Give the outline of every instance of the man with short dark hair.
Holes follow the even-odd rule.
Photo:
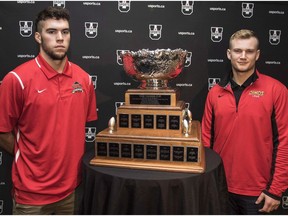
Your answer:
[[[85,124],[89,121],[93,121],[97,119],[95,90],[89,74],[72,62],[68,61],[67,54],[70,43],[69,13],[67,9],[56,7],[48,7],[39,13],[35,23],[36,28],[35,39],[39,45],[40,51],[37,57],[19,66],[5,76],[0,89],[0,102],[1,106],[0,119],[0,146],[15,156],[12,169],[13,193],[13,214],[74,214],[75,189],[81,181],[80,171],[82,158],[85,148]]]

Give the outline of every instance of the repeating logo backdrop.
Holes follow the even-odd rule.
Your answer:
[[[188,54],[183,71],[177,78],[168,84],[173,88],[180,88],[181,100],[184,100],[191,111],[195,120],[201,120],[207,93],[224,75],[230,68],[229,62],[226,57],[226,51],[230,35],[241,28],[248,28],[257,32],[260,39],[261,56],[257,64],[258,68],[262,73],[272,76],[288,86],[288,28],[286,20],[288,20],[288,2],[265,1],[261,2],[242,1],[22,1],[0,2],[0,81],[10,71],[20,64],[37,56],[38,52],[37,44],[34,40],[34,22],[36,14],[46,6],[53,5],[64,7],[70,10],[72,37],[69,59],[83,68],[91,75],[97,96],[99,120],[94,124],[86,125],[86,148],[94,148],[95,134],[107,127],[109,119],[116,114],[116,110],[124,101],[124,92],[130,88],[136,88],[140,84],[128,77],[124,71],[120,53],[125,50],[136,51],[140,49],[173,49],[180,48],[188,50]],[[10,176],[12,157],[0,149],[0,214],[11,214],[11,180]],[[288,192],[283,197],[280,211],[287,213],[288,209]]]

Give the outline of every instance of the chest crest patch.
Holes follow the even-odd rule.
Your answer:
[[[260,97],[264,96],[264,91],[255,91],[253,90],[249,92],[249,96],[250,95],[253,97]]]
[[[72,92],[73,94],[77,92],[83,92],[83,90],[82,85],[78,82],[74,82],[72,86],[72,90],[73,88]]]

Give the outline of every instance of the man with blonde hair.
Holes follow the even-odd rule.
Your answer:
[[[227,49],[227,56],[231,63],[232,69],[228,76],[212,88],[209,92],[207,96],[202,122],[202,139],[204,146],[210,147],[220,155],[224,164],[229,192],[230,214],[260,214],[266,212],[272,212],[278,208],[282,194],[288,187],[288,97],[287,88],[280,82],[266,75],[260,73],[256,68],[256,62],[260,56],[259,41],[254,31],[244,29],[238,31],[231,36],[229,43],[229,49]]]

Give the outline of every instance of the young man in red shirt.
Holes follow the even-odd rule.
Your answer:
[[[48,7],[39,13],[35,23],[36,30],[35,39],[39,45],[40,51],[37,57],[19,66],[5,76],[0,89],[0,102],[1,106],[0,119],[0,146],[15,156],[12,169],[13,195],[13,214],[73,214],[74,210],[75,188],[79,185],[81,178],[80,174],[81,160],[85,147],[85,124],[89,121],[93,121],[97,119],[95,91],[89,74],[78,66],[69,61],[67,57],[70,41],[69,14],[68,10],[57,7]]]
[[[229,49],[227,51],[227,56],[231,63],[232,69],[228,76],[209,91],[206,101],[204,113],[202,121],[202,139],[204,146],[213,148],[221,157],[223,161],[227,180],[230,203],[230,213],[235,215],[242,214],[252,215],[267,212],[272,212],[278,208],[282,194],[288,187],[288,98],[287,89],[283,84],[276,80],[257,71],[255,65],[260,55],[259,44],[259,40],[253,31],[249,30],[240,30],[233,34],[230,39]]]

